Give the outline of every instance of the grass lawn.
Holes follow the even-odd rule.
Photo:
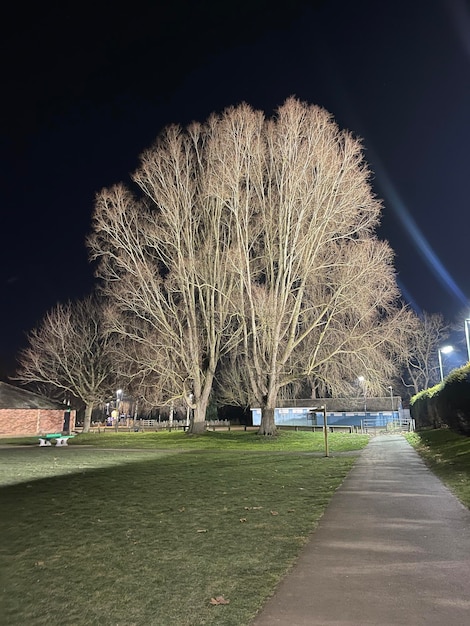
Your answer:
[[[435,474],[448,486],[464,505],[470,508],[470,437],[465,437],[447,429],[435,429],[406,434],[406,438],[417,450]]]
[[[335,433],[330,436],[331,458],[322,457],[322,433],[284,433],[273,441],[261,443],[247,433],[208,433],[194,438],[177,432],[81,435],[65,448],[31,446],[0,448],[2,495],[0,519],[2,588],[2,622],[11,626],[92,626],[201,626],[247,626],[295,559],[332,496],[355,461],[355,456],[334,453],[364,447],[368,437]],[[229,603],[212,604],[210,599],[222,596]]]
[[[70,446],[83,445],[104,448],[192,450],[233,450],[311,452],[324,453],[324,435],[320,432],[313,433],[306,431],[279,431],[277,437],[269,437],[259,436],[256,431],[230,431],[222,430],[213,432],[208,431],[200,435],[189,435],[180,430],[171,432],[167,431],[151,432],[119,432],[109,431],[98,433],[81,434],[67,441]],[[367,435],[338,432],[328,434],[329,453],[357,450],[365,446],[369,439]],[[25,445],[38,445],[38,437],[23,437],[25,438],[0,439],[0,444],[12,446]]]

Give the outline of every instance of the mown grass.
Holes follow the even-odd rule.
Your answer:
[[[136,432],[116,432],[109,431],[81,434],[69,440],[69,446],[83,445],[104,448],[170,449],[189,450],[233,450],[272,451],[323,452],[325,442],[323,432],[293,431],[279,431],[276,437],[269,437],[259,436],[256,431],[208,431],[199,435],[189,435],[182,431]],[[329,451],[333,453],[360,449],[366,445],[369,440],[368,435],[343,433],[339,432],[328,434]],[[38,445],[37,436],[28,438],[0,439],[0,443],[4,445]]]
[[[406,438],[412,444],[435,474],[448,486],[464,505],[470,508],[470,439],[447,429],[435,429],[406,434]]]
[[[209,455],[197,450],[186,452],[176,446],[164,452],[154,450],[103,450],[75,445],[60,449],[36,447],[0,449],[1,464],[14,468],[5,474],[0,517],[3,623],[13,626],[69,626],[152,626],[247,625],[296,558],[332,496],[355,461],[355,456],[339,455],[328,458],[291,451],[214,450]],[[222,595],[229,603],[212,606],[211,599]],[[359,440],[350,434],[350,449],[358,448]],[[201,442],[214,439],[202,435]]]
[[[77,447],[59,448],[52,447],[42,448],[37,447],[11,447],[0,450],[0,486],[33,481],[56,476],[69,475],[81,475],[100,468],[110,468],[140,461],[154,459],[173,454],[177,451],[152,450],[130,451],[123,449],[100,450]]]

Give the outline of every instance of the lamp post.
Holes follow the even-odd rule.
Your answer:
[[[465,322],[465,330],[466,342],[467,348],[468,362],[470,362],[470,339],[469,332],[470,318],[466,318],[464,324]]]
[[[392,415],[392,419],[393,417],[393,390],[392,386],[389,386],[388,388],[390,392],[391,407]]]
[[[444,346],[443,348],[439,348],[438,350],[438,354],[440,373],[440,379],[442,383],[444,377],[443,374],[442,354],[448,354],[453,351],[453,347],[451,346]]]

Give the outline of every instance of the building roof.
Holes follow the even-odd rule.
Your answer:
[[[316,408],[320,410],[325,406],[327,412],[344,412],[363,413],[365,409],[369,412],[390,411],[392,408],[392,396],[387,397],[371,398],[358,397],[348,398],[327,398],[305,399],[277,399],[276,408],[308,408],[312,409]],[[393,410],[397,411],[401,404],[401,396],[393,396]],[[254,409],[259,407],[252,406],[251,408]]]
[[[31,392],[29,391],[0,381],[0,409],[52,409],[56,410],[65,408],[65,405],[59,402]]]

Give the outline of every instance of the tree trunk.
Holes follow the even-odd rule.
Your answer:
[[[93,407],[93,404],[87,404],[85,410],[84,423],[82,432],[85,433],[89,432],[90,427],[91,423],[91,419]]]
[[[190,427],[188,432],[191,434],[199,434],[204,432],[206,428],[205,420],[206,416],[207,402],[199,401],[196,405],[196,407],[192,410],[192,414],[190,422]]]
[[[205,432],[206,428],[206,414],[213,382],[213,372],[207,371],[203,387],[196,384],[193,391],[194,395],[192,396],[194,404],[192,406],[192,413],[190,421],[190,427],[187,433],[194,434],[199,434]]]
[[[277,433],[274,416],[275,408],[264,405],[261,408],[261,420],[260,427],[258,431],[258,435],[271,436],[275,436]]]

